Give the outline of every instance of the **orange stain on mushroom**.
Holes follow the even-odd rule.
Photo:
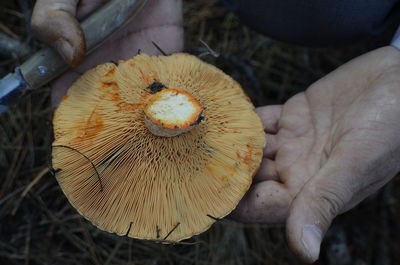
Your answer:
[[[253,149],[254,151],[253,147],[252,147],[249,145],[247,145],[247,148],[249,153],[253,153]]]
[[[150,72],[146,73],[141,72],[142,74],[142,78],[145,82],[146,83],[150,84],[151,83],[155,81],[156,80],[157,80],[156,76],[154,72]]]
[[[227,181],[225,181],[224,183],[223,181],[222,187],[221,185],[218,189],[217,187],[217,192],[220,193],[224,191],[225,189],[229,188],[231,184]]]
[[[100,96],[103,99],[107,100],[120,102],[121,101],[121,97],[119,91],[120,90],[118,85],[116,82],[112,81],[103,81],[105,82],[101,82],[101,86],[98,87],[98,89],[105,93]]]
[[[254,148],[249,145],[247,145],[247,151],[244,152],[244,154],[240,154],[242,153],[238,150],[236,152],[237,158],[241,159],[243,163],[249,166],[256,161],[253,159],[253,155],[258,155],[262,154],[260,152],[254,153]]]
[[[248,165],[249,165],[254,162],[252,157],[253,155],[253,148],[248,145],[248,149],[243,158],[243,162]]]
[[[144,105],[144,103],[130,103],[124,102],[122,98],[121,99],[121,94],[119,93],[120,89],[118,85],[115,81],[103,81],[101,86],[99,89],[106,93],[106,94],[102,96],[102,98],[113,101],[115,101],[118,108],[117,112],[122,112],[131,111],[135,110],[142,109]],[[111,74],[109,73],[112,71],[116,69],[111,69],[110,72],[105,75]]]
[[[247,102],[252,103],[251,99],[246,95],[244,95],[244,98]]]
[[[84,127],[79,128],[79,134],[72,140],[80,141],[85,139],[90,138],[98,134],[104,127],[104,121],[100,114],[96,113],[96,108],[94,108],[94,109],[90,115]]]
[[[241,158],[241,155],[239,150],[237,150],[236,153],[237,158]]]
[[[65,134],[65,132],[60,131],[56,131],[54,134],[55,138],[58,139],[64,136]]]
[[[65,100],[69,97],[68,95],[64,95],[61,100],[61,102]]]
[[[121,99],[120,94],[118,93],[114,93],[111,95],[111,99],[114,101],[120,101]]]
[[[103,81],[99,87],[96,88],[100,90],[100,91],[105,92],[106,94],[113,93],[117,93],[115,92],[119,91],[119,87],[117,83],[114,81]],[[108,97],[103,97],[106,98]]]
[[[234,175],[238,173],[239,165],[238,161],[234,166],[230,166],[228,167],[230,172],[231,172],[231,175]]]
[[[141,109],[142,109],[144,105],[143,103],[131,104],[133,103],[130,103],[122,102],[118,104],[119,110],[117,111],[123,111],[121,112],[130,111]]]
[[[220,179],[222,182],[226,181],[228,177],[229,176],[223,175],[225,176],[221,176]]]
[[[209,172],[212,176],[213,174],[213,169],[208,165],[205,166],[205,167]]]
[[[113,81],[105,81],[107,82],[102,82],[102,88],[106,88],[104,89],[111,88],[112,90],[116,90],[120,88],[119,87],[117,83]]]
[[[140,68],[136,67],[138,66],[131,62],[129,62],[129,66],[135,69],[136,69],[140,72],[141,78],[144,82],[149,84],[157,80],[157,77],[154,71],[151,71],[151,69],[148,69],[148,71],[144,71]]]
[[[114,74],[115,73],[115,69],[117,68],[113,68],[105,74],[104,77],[108,77]]]

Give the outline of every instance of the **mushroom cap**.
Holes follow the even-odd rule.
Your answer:
[[[215,67],[205,63],[196,57],[184,53],[167,56],[151,56],[140,54],[129,60],[119,62],[118,66],[112,63],[102,64],[82,75],[68,91],[54,115],[54,140],[52,154],[53,169],[59,169],[56,177],[65,195],[78,212],[100,229],[118,234],[136,238],[170,242],[177,242],[207,230],[219,218],[224,217],[232,211],[249,188],[262,159],[262,151],[265,144],[265,138],[262,124],[252,104],[238,83]],[[201,104],[204,120],[188,132],[172,137],[154,136],[145,125],[144,111],[146,99],[153,95],[152,88],[156,84],[189,93]]]

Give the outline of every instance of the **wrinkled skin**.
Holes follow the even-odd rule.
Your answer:
[[[180,0],[148,0],[142,11],[123,29],[119,31],[88,57],[84,58],[85,49],[83,34],[77,19],[83,18],[92,12],[107,0],[38,0],[35,5],[32,17],[32,27],[37,36],[43,41],[53,47],[59,52],[69,65],[81,64],[68,72],[52,83],[53,92],[52,97],[53,106],[57,104],[75,79],[87,70],[101,63],[128,59],[134,56],[139,50],[148,54],[159,54],[158,50],[153,46],[152,41],[156,43],[167,53],[179,52],[183,47],[182,4]]]
[[[400,52],[393,47],[384,47],[364,55],[344,65],[312,85],[304,92],[296,95],[280,106],[266,106],[257,110],[265,125],[267,144],[262,165],[255,179],[255,183],[233,214],[237,219],[248,222],[281,222],[286,220],[287,237],[291,249],[307,262],[313,262],[318,258],[321,240],[335,216],[348,210],[380,188],[392,178],[400,170]]]
[[[263,162],[251,188],[232,216],[240,221],[273,223],[286,221],[288,242],[292,250],[306,262],[313,262],[318,258],[321,240],[335,216],[348,210],[388,182],[399,171],[400,159],[400,122],[400,52],[392,47],[384,47],[364,55],[346,64],[314,84],[304,92],[293,97],[283,105],[261,107],[256,110],[264,122],[267,141]],[[81,73],[100,63],[132,57],[139,49],[150,54],[157,54],[157,50],[151,45],[152,39],[168,53],[179,51],[183,48],[182,13],[181,2],[173,0],[149,0],[142,13],[122,31],[115,35],[78,66],[62,76],[53,83],[53,102],[56,106],[69,86]],[[33,27],[42,40],[56,48],[70,65],[77,64],[83,60],[84,47],[79,27],[74,17],[82,18],[104,2],[92,0],[75,1],[71,0],[38,0],[32,18]],[[66,40],[69,44],[60,44],[60,40]]]

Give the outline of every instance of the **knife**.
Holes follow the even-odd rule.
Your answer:
[[[20,66],[16,67],[13,73],[7,74],[4,78],[0,79],[0,114],[6,112],[10,106],[15,104],[23,97],[33,90],[42,86],[50,82],[68,69],[68,66],[57,52],[50,48],[44,48],[37,52]],[[87,54],[89,54],[102,44],[110,35],[123,26],[136,16],[148,0],[111,0],[83,21],[81,24],[82,29],[85,35]]]

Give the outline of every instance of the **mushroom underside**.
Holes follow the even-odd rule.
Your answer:
[[[111,64],[101,65],[87,72],[75,82],[55,113],[54,120],[53,167],[59,170],[56,177],[63,191],[72,205],[86,218],[102,230],[137,238],[173,242],[179,241],[200,233],[210,227],[217,219],[225,216],[233,210],[250,186],[253,177],[260,164],[265,140],[262,124],[253,107],[237,82],[218,69],[201,61],[195,57],[185,54],[158,57],[141,54],[129,60],[119,62],[118,66]],[[202,121],[188,131],[174,137],[159,137],[150,132],[146,125],[144,110],[148,99],[155,93],[150,88],[155,81],[168,88],[190,93],[202,106]]]

